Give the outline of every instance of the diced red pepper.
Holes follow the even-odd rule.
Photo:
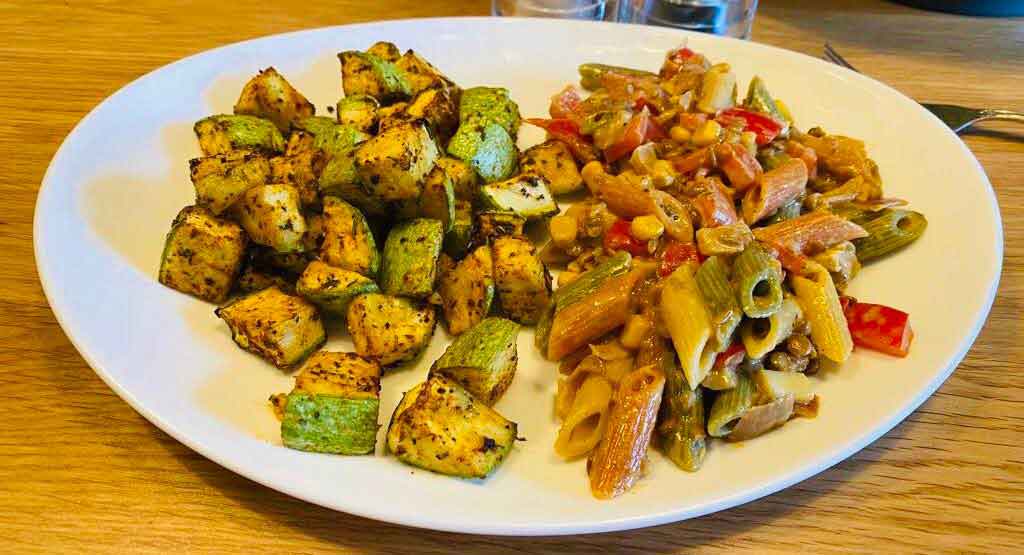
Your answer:
[[[538,118],[526,118],[526,122],[546,130],[548,138],[558,140],[566,144],[578,162],[583,164],[597,159],[597,152],[588,138],[581,133],[579,126],[575,121],[565,118],[550,119]]]
[[[672,274],[678,267],[687,262],[691,262],[701,263],[703,259],[699,253],[695,244],[690,242],[672,241],[665,246],[658,269],[658,277],[666,277]]]
[[[640,241],[633,237],[630,231],[630,220],[618,219],[605,233],[603,243],[604,249],[612,251],[626,251],[635,256],[645,256],[648,254],[647,243]]]
[[[694,131],[702,124],[708,120],[707,114],[686,112],[678,114],[677,119],[678,125],[690,131]]]
[[[839,298],[841,307],[845,315],[845,313],[850,307],[857,302],[855,298],[850,296],[844,295],[840,295]]]
[[[568,85],[561,91],[551,97],[549,112],[552,119],[570,119],[575,121],[578,117],[578,112],[582,99],[578,91],[572,85]]]
[[[717,118],[723,125],[728,126],[736,120],[741,120],[745,121],[744,130],[756,133],[756,143],[760,146],[766,145],[776,138],[785,128],[785,124],[778,121],[768,115],[741,108],[729,108],[718,113]]]
[[[606,162],[610,163],[629,155],[638,147],[647,142],[664,138],[665,134],[653,119],[648,109],[644,109],[633,115],[623,132],[622,138],[604,150]]]
[[[726,367],[731,367],[734,369],[742,360],[745,353],[745,348],[742,342],[736,341],[729,346],[726,350],[717,355],[713,366],[720,369]]]
[[[731,186],[741,193],[760,179],[763,174],[763,169],[755,157],[742,145],[729,143],[716,145],[715,150],[718,166],[727,177]]]
[[[883,305],[857,302],[853,302],[845,310],[846,319],[855,345],[882,352],[894,356],[905,357],[908,353],[914,335],[910,325],[908,313]]]
[[[669,78],[679,72],[683,66],[697,62],[698,55],[692,50],[686,47],[682,47],[668,52],[659,73],[662,78]]]

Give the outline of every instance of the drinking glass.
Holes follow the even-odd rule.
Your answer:
[[[750,36],[751,28],[757,6],[757,0],[621,0],[616,18],[618,21],[665,26],[729,36],[746,39]]]
[[[610,7],[608,0],[492,0],[492,14],[502,16],[548,17],[553,18],[602,20],[617,15],[614,6]]]

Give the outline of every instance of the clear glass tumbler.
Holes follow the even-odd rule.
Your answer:
[[[601,20],[615,17],[614,0],[610,3],[606,0],[492,0],[492,14],[500,16],[545,17],[553,18]]]
[[[640,23],[678,28],[746,39],[750,37],[751,28],[757,6],[757,0],[622,0],[618,7],[616,20],[624,22]]]

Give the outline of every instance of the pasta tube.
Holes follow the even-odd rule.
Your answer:
[[[796,300],[791,296],[786,296],[778,310],[767,318],[752,319],[744,322],[740,330],[740,336],[748,357],[755,359],[763,357],[769,353],[790,336],[795,324],[802,316],[802,310]]]
[[[703,262],[695,275],[696,281],[707,307],[712,327],[712,333],[710,343],[711,348],[718,352],[724,351],[730,344],[734,333],[742,318],[743,313],[737,301],[735,292],[729,279],[729,268],[723,257],[713,256]]]
[[[698,230],[696,234],[698,249],[702,255],[709,256],[727,254],[733,254],[741,252],[753,241],[754,237],[749,227],[742,221],[737,223],[713,227],[705,227]]]
[[[798,217],[801,213],[802,203],[800,199],[798,198],[784,205],[777,210],[774,215],[767,219],[766,223],[770,225]]]
[[[742,211],[744,220],[751,225],[774,213],[783,206],[795,200],[804,193],[808,179],[808,173],[806,165],[799,159],[790,159],[776,168],[765,173],[760,181],[747,190],[742,202]]]
[[[809,250],[822,250],[841,242],[866,237],[867,233],[863,228],[845,219],[826,211],[815,211],[768,226],[755,229],[754,234],[758,240],[787,249],[793,253],[807,254]]]
[[[635,370],[624,377],[614,397],[614,404],[608,417],[606,431],[589,462],[588,469],[592,494],[599,499],[610,499],[628,490],[639,478],[654,429],[665,383],[665,374],[653,364]]]
[[[707,433],[713,437],[724,437],[728,435],[746,412],[753,406],[756,391],[753,381],[744,373],[739,373],[736,387],[722,392],[716,397],[711,409],[707,424]]]
[[[566,459],[576,458],[590,452],[600,441],[606,425],[613,392],[611,384],[602,376],[590,374],[576,393],[571,407],[563,422],[555,443],[555,452]]]
[[[661,295],[660,311],[664,323],[669,332],[690,389],[695,389],[705,377],[714,362],[716,351],[711,345],[712,323],[705,302],[694,275],[695,263],[684,263],[665,280]]]
[[[734,263],[733,271],[740,305],[747,316],[754,318],[766,317],[778,310],[782,303],[781,272],[781,265],[773,258],[757,243],[753,243],[737,257]]]
[[[645,337],[637,356],[637,362],[641,365],[652,364],[662,369],[667,379],[659,414],[657,431],[662,452],[681,469],[692,472],[698,470],[702,464],[706,453],[706,436],[702,388],[692,389],[687,385],[684,375],[675,360],[675,355],[662,337],[655,333],[650,333]]]
[[[897,209],[883,211],[879,216],[863,224],[868,236],[856,241],[857,257],[862,263],[884,256],[903,248],[918,239],[923,233],[927,226],[927,220],[922,214],[913,211]]]
[[[852,339],[835,286],[828,271],[814,261],[808,261],[806,268],[808,275],[791,275],[791,283],[804,315],[811,327],[811,339],[820,354],[836,363],[843,363],[848,359],[853,347]]]

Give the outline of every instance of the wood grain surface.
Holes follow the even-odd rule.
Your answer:
[[[0,532],[4,553],[444,553],[508,553],[570,551],[601,553],[695,552],[720,553],[944,552],[1009,553],[1024,550],[1024,372],[1024,340],[1024,128],[994,124],[964,137],[991,177],[1003,211],[1006,251],[1001,286],[991,314],[973,349],[948,382],[906,421],[854,457],[787,490],[737,508],[681,523],[631,532],[559,538],[519,539],[465,536],[409,529],[336,513],[288,497],[244,479],[199,456],[148,423],[111,392],[86,365],[56,323],[38,284],[32,250],[31,226],[36,192],[49,160],[66,134],[92,107],[132,79],[183,56],[231,42],[279,32],[360,21],[406,17],[485,14],[490,6],[483,0],[461,3],[441,0],[256,2],[65,1],[0,1],[0,131],[0,359],[4,422],[0,429]],[[978,19],[928,13],[883,2],[841,0],[810,2],[765,0],[755,23],[754,40],[816,55],[828,40],[865,72],[918,99],[1024,110],[1024,20]]]

